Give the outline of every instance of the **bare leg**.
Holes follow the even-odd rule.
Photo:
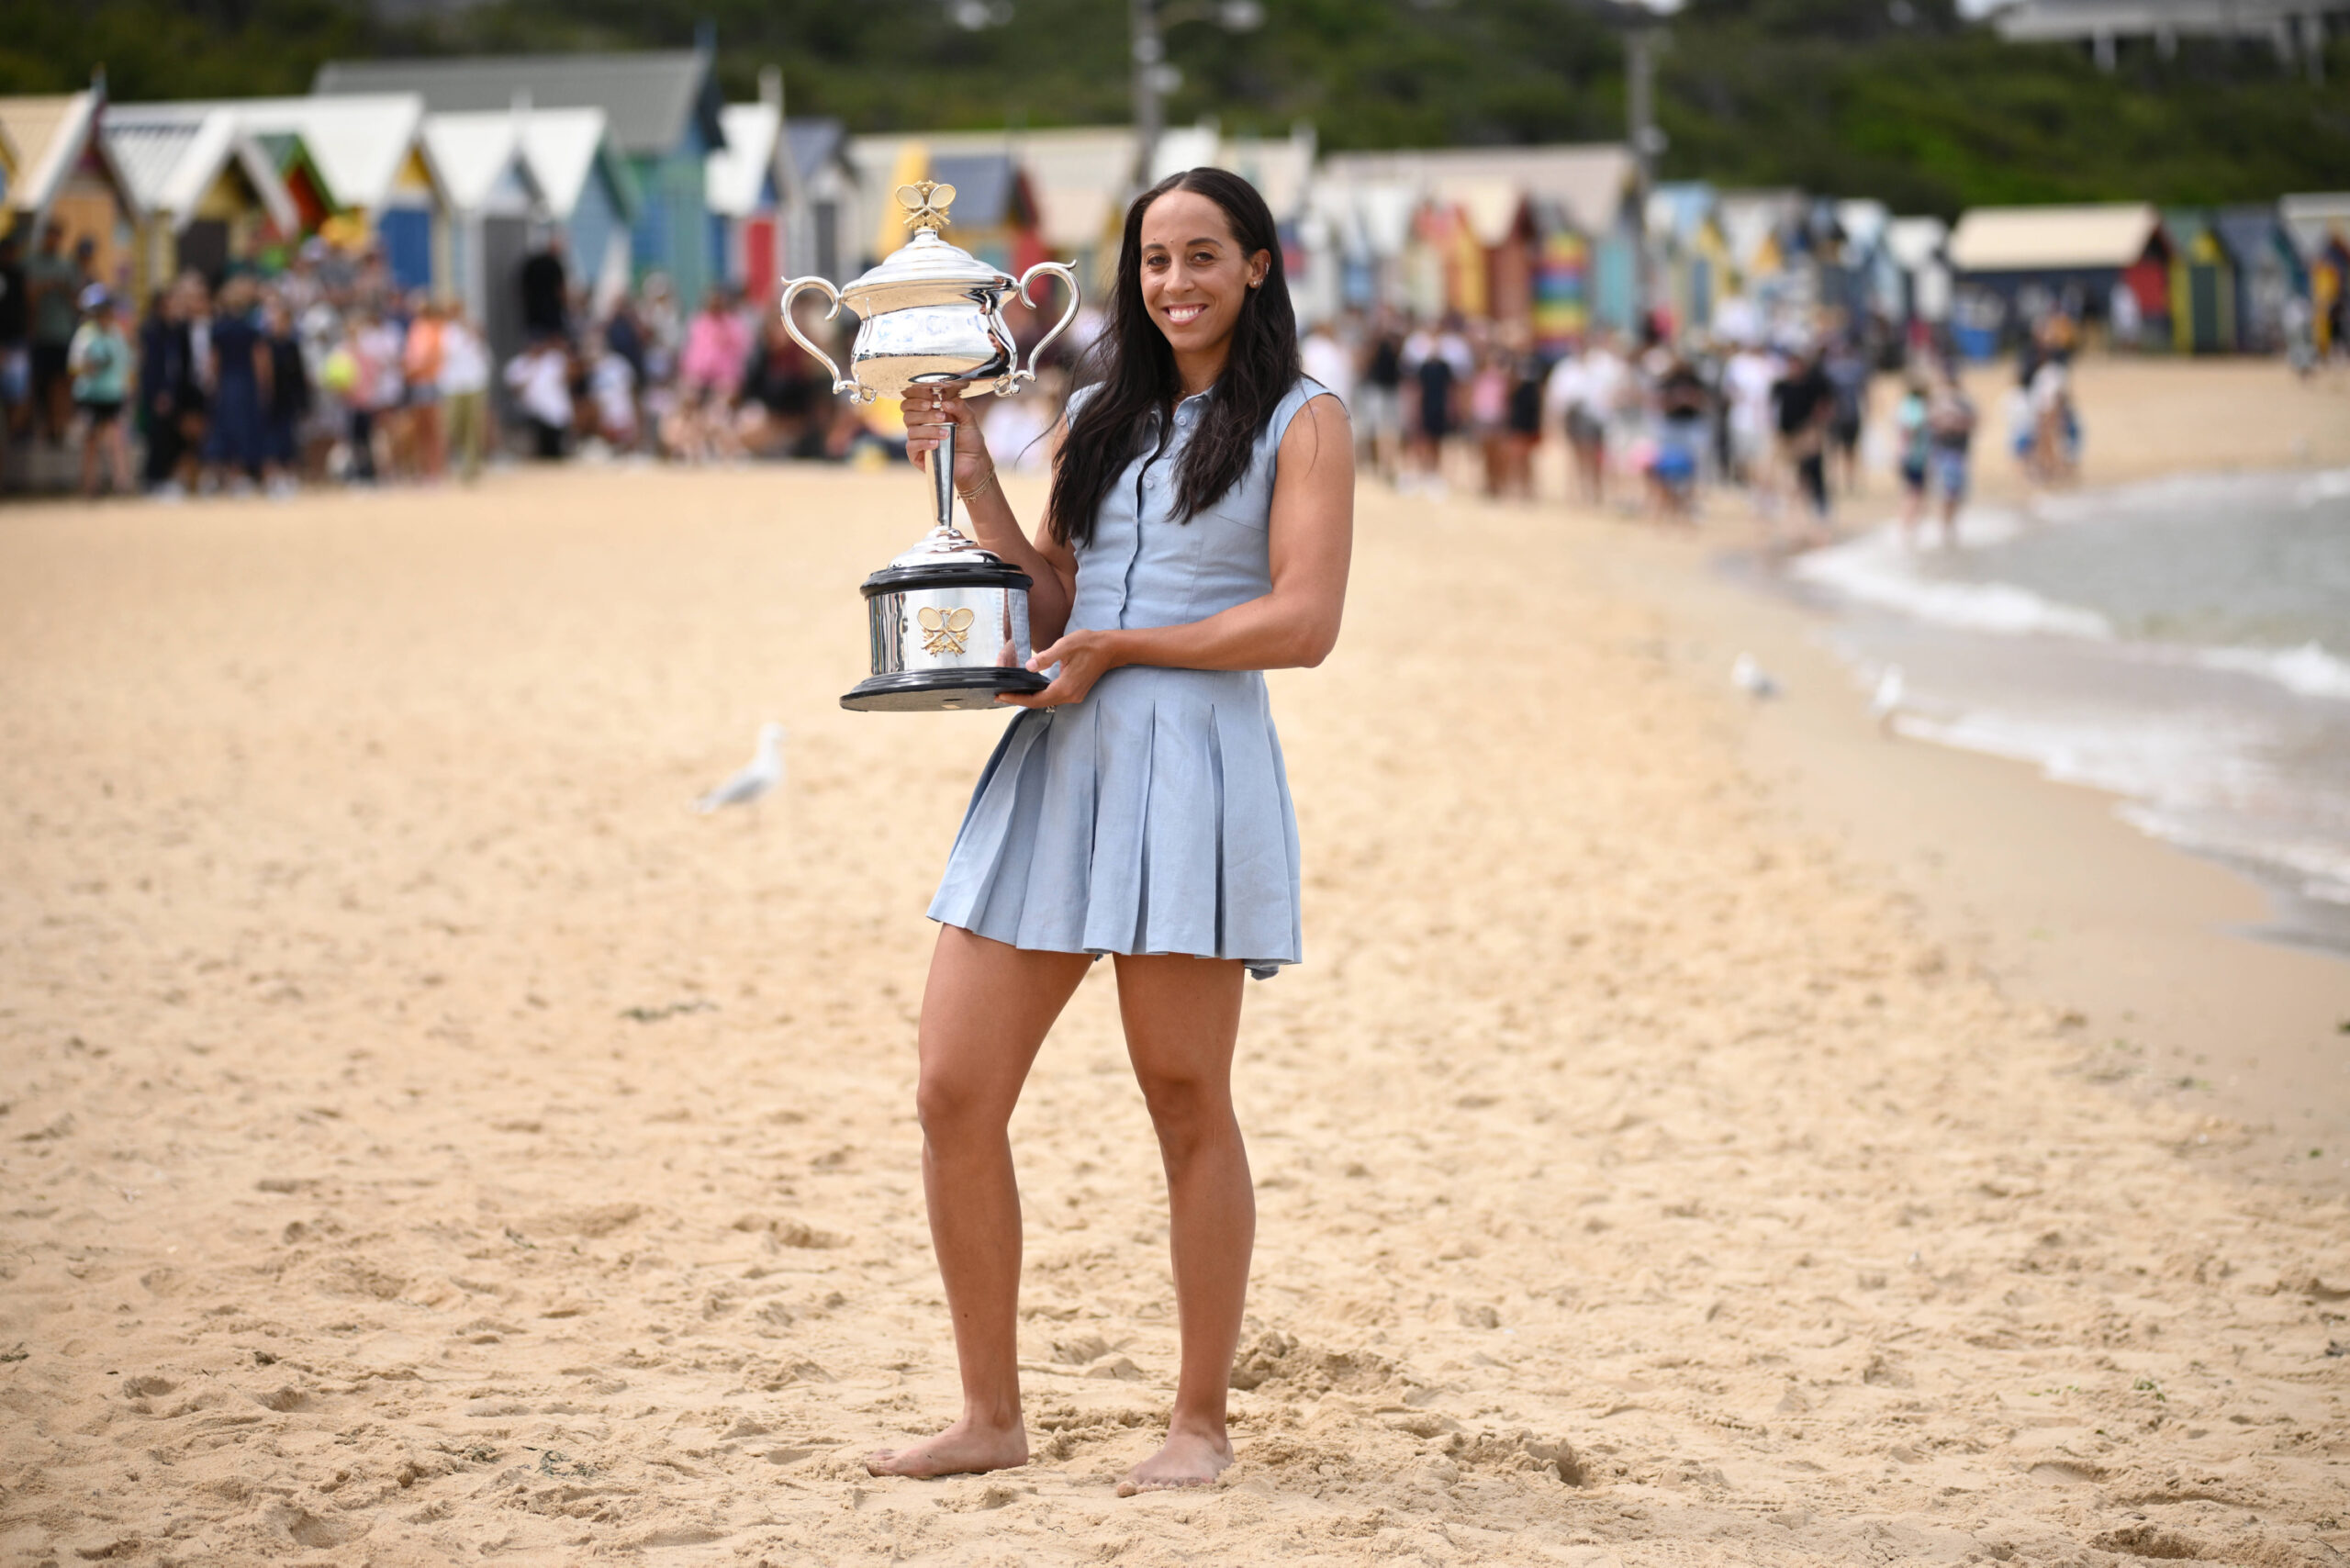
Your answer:
[[[946,925],[940,930],[925,991],[919,1031],[920,1070],[916,1103],[924,1138],[923,1170],[934,1246],[946,1288],[956,1341],[964,1402],[961,1417],[942,1433],[902,1449],[877,1450],[866,1462],[870,1473],[925,1477],[1019,1467],[1028,1457],[1017,1370],[1016,1319],[1022,1247],[1021,1213],[1006,1126],[1025,1077],[1045,1036],[1091,962],[1086,956],[1022,950]]]
[[[1253,1185],[1231,1098],[1230,1079],[1244,981],[1238,962],[1164,956],[1117,959],[1121,1012],[1131,1058],[1159,1140],[1169,1191],[1170,1242],[1182,1351],[1178,1388],[1166,1444],[1120,1482],[1119,1494],[1209,1484],[1233,1460],[1225,1426],[1227,1390],[1241,1327],[1255,1228]]]

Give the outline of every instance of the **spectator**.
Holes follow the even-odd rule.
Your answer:
[[[412,296],[409,324],[403,342],[402,360],[408,441],[415,472],[427,481],[442,478],[445,465],[445,446],[440,379],[445,351],[441,308],[420,289]]]
[[[462,308],[453,308],[446,312],[441,324],[441,362],[439,381],[449,443],[457,455],[460,476],[469,483],[478,477],[488,440],[489,354],[486,344]]]
[[[354,416],[364,412],[367,426],[365,477],[374,480],[386,468],[397,478],[407,454],[405,406],[408,389],[404,367],[405,334],[401,324],[370,298],[363,301],[353,343],[364,376],[352,396]]]
[[[73,258],[65,252],[63,230],[52,221],[41,231],[37,252],[25,268],[30,317],[29,349],[31,392],[43,431],[52,444],[62,443],[70,413],[69,352],[78,326],[77,299],[87,284]]]
[[[101,452],[106,454],[113,491],[126,495],[133,490],[125,415],[131,390],[133,351],[119,324],[112,294],[102,285],[88,285],[78,301],[84,318],[68,342],[67,362],[73,402],[85,422],[81,464],[81,489],[93,499],[97,495],[98,466]]]
[[[596,436],[610,449],[624,453],[634,450],[639,435],[634,369],[627,359],[614,349],[601,334],[592,334],[588,342],[588,410]]]
[[[17,232],[0,234],[0,442],[23,433],[31,412],[31,386],[29,345],[31,314],[28,290],[28,276]]]
[[[1830,504],[1825,477],[1825,450],[1828,427],[1834,414],[1834,394],[1822,367],[1820,352],[1815,346],[1796,357],[1773,389],[1776,431],[1783,464],[1795,476],[1796,490],[1805,502],[1810,521],[1806,533],[1815,539],[1824,536]]]
[[[1300,345],[1303,373],[1328,389],[1351,409],[1355,401],[1355,373],[1353,353],[1338,338],[1331,322],[1323,319],[1308,330]]]
[[[567,308],[569,283],[565,255],[565,239],[561,229],[550,229],[543,247],[527,257],[519,274],[523,331],[533,340],[552,335],[568,341],[570,333]]]
[[[1446,441],[1459,426],[1463,386],[1474,371],[1473,355],[1454,318],[1448,318],[1438,328],[1416,330],[1404,342],[1402,355],[1403,373],[1415,392],[1411,415],[1407,423],[1407,443],[1419,484],[1437,498],[1444,495],[1443,454]]]
[[[185,476],[180,471],[188,452],[189,410],[196,388],[184,293],[173,285],[155,291],[140,331],[139,415],[146,452],[144,479],[149,491],[161,498],[173,498],[185,492]]]
[[[263,325],[257,317],[257,288],[249,274],[232,275],[220,289],[210,340],[214,368],[210,425],[202,449],[209,487],[250,488],[261,473],[264,457],[270,354]]]
[[[515,392],[518,405],[532,429],[534,455],[543,462],[561,459],[575,414],[570,387],[570,364],[561,336],[544,333],[506,365],[504,375],[507,386]]]
[[[1382,319],[1372,337],[1362,377],[1356,395],[1362,407],[1358,430],[1367,449],[1372,469],[1393,483],[1398,478],[1403,431],[1403,337],[1387,319]]]
[[[273,294],[264,305],[263,319],[267,374],[263,456],[265,488],[273,497],[291,496],[297,487],[296,475],[302,459],[300,432],[312,406],[311,380],[291,308],[285,296]]]

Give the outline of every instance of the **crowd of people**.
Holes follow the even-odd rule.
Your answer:
[[[1930,342],[1899,343],[1883,323],[1826,316],[1796,328],[1673,335],[1652,323],[1635,339],[1599,330],[1559,355],[1539,354],[1523,329],[1450,318],[1415,321],[1377,315],[1316,325],[1304,343],[1307,373],[1341,392],[1353,413],[1366,466],[1406,492],[1438,494],[1465,475],[1493,498],[1532,498],[1533,454],[1550,439],[1563,448],[1571,495],[1588,506],[1617,505],[1670,521],[1694,521],[1707,487],[1742,491],[1777,544],[1796,548],[1828,539],[1837,500],[1864,489],[1863,434],[1871,428],[1874,383],[1897,373],[1902,386],[1887,456],[1903,487],[1910,531],[1932,506],[1950,537],[1967,491],[1977,414],[1949,354]],[[2025,375],[2072,436],[2065,346],[2042,354]],[[2056,481],[2053,438],[2042,437],[2030,460],[2035,478]]]
[[[500,364],[482,326],[459,307],[397,286],[379,252],[349,256],[314,239],[273,274],[234,270],[215,287],[192,272],[157,291],[137,316],[91,274],[89,247],[67,248],[50,229],[29,258],[0,236],[0,403],[14,434],[79,447],[82,487],[174,498],[212,492],[289,494],[304,485],[471,479],[495,454],[735,462],[762,458],[882,461],[904,450],[894,403],[858,404],[834,396],[828,371],[789,333],[772,302],[716,286],[688,313],[662,274],[599,303],[580,286],[555,234],[531,253],[510,281],[522,343]],[[1779,548],[1827,540],[1839,499],[1863,490],[1874,382],[1894,375],[1900,386],[1875,464],[1897,475],[1909,534],[1934,514],[1950,540],[1969,489],[1977,413],[1948,354],[1930,341],[1900,342],[1883,322],[1823,315],[1798,324],[1719,333],[1595,330],[1563,353],[1542,353],[1522,324],[1354,312],[1312,328],[1302,343],[1306,373],[1337,391],[1350,409],[1365,467],[1406,492],[1435,496],[1463,481],[1495,498],[1533,498],[1537,453],[1558,442],[1574,498],[1687,524],[1710,488],[1741,492]],[[2075,473],[2081,439],[2069,374],[2076,333],[2062,315],[2044,319],[2028,340],[2008,411],[2013,454],[2032,484],[2062,484]],[[1098,319],[1089,312],[1061,342],[1035,389],[988,407],[991,440],[1017,465],[1044,466],[1058,405]]]

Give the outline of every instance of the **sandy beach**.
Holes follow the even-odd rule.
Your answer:
[[[866,1477],[861,1454],[951,1416],[955,1364],[923,1218],[912,1034],[932,929],[921,915],[997,719],[843,713],[867,641],[856,583],[920,532],[923,487],[910,471],[575,469],[497,475],[477,489],[0,511],[0,1559],[28,1564],[580,1562],[1118,1564],[2338,1563],[2350,1556],[2350,1179],[2287,1181],[2252,1110],[2108,1071],[2113,966],[2142,955],[2120,912],[2161,897],[2205,1035],[2293,1028],[2350,997],[2350,968],[2218,932],[2243,888],[2006,764],[1972,797],[1979,833],[2082,846],[2124,884],[2080,905],[2061,959],[2018,956],[2013,900],[2052,896],[2028,865],[1954,888],[1916,871],[1919,838],[1964,816],[1967,757],[1870,742],[1947,802],[1873,814],[1813,780],[1892,777],[1849,734],[1861,702],[1786,608],[1723,586],[1707,563],[1739,531],[1664,542],[1616,519],[1363,491],[1346,638],[1324,668],[1272,678],[1306,854],[1306,963],[1249,991],[1237,1086],[1260,1193],[1259,1249],[1234,1401],[1240,1462],[1216,1490],[1117,1500],[1111,1484],[1155,1443],[1175,1371],[1160,1172],[1099,969],[1046,1047],[1013,1128],[1028,1220],[1023,1351],[1036,1460],[1023,1473],[929,1483]],[[2350,398],[2233,365],[2198,380],[2161,364],[2082,386],[2113,477],[2198,464],[2350,462]],[[755,812],[690,812],[771,718],[789,726],[788,786]],[[1794,700],[1760,712],[1723,676],[1750,635],[1788,673]],[[2339,1122],[2350,1091],[2350,1034],[2291,1079]]]

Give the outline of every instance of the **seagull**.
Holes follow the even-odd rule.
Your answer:
[[[696,812],[706,815],[730,805],[753,804],[779,785],[784,778],[783,746],[786,732],[782,724],[769,722],[761,727],[755,756],[741,771],[700,798],[695,804]]]
[[[1876,686],[1869,706],[1869,713],[1872,720],[1889,732],[1901,706],[1904,694],[1904,671],[1897,663],[1886,667]]]
[[[1782,688],[1776,679],[1762,668],[1751,654],[1741,652],[1733,663],[1730,678],[1735,686],[1759,701],[1781,695]]]

